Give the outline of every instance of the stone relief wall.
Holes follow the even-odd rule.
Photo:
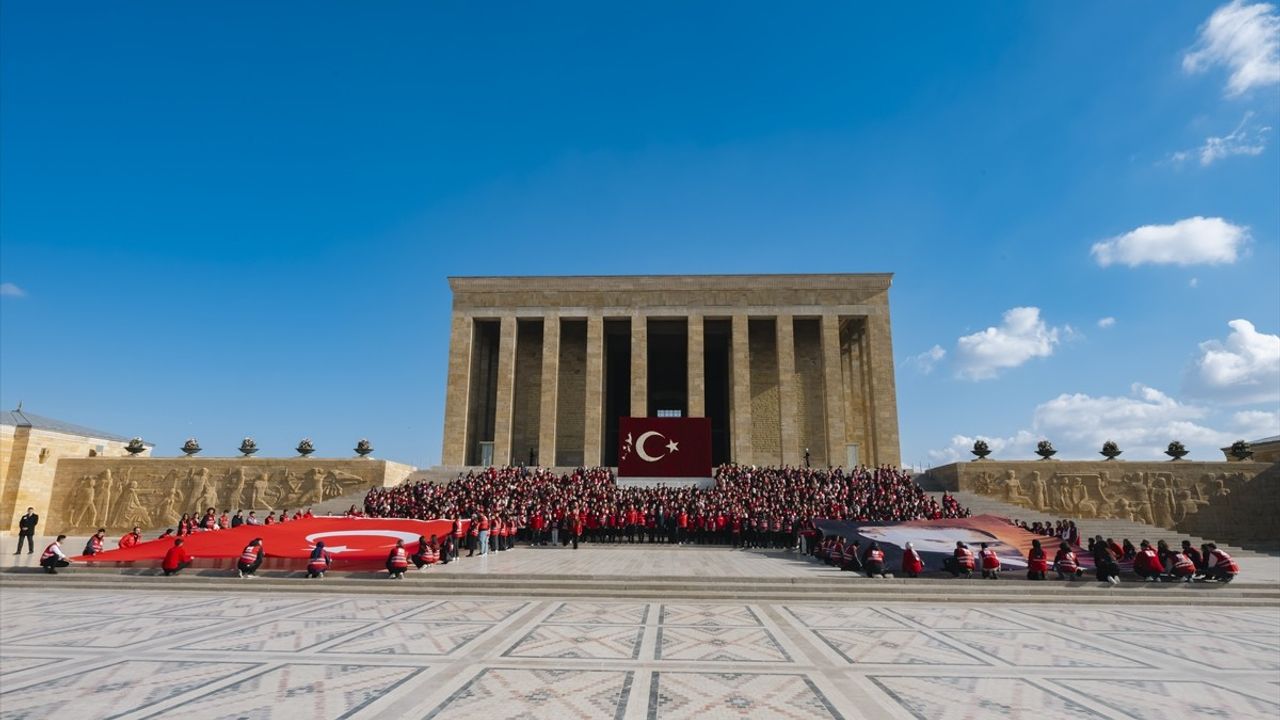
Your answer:
[[[255,511],[261,516],[272,510],[299,509],[372,487],[394,485],[404,480],[415,469],[405,465],[378,460],[191,458],[67,458],[59,463],[49,504],[47,531],[88,534],[102,526],[113,532],[124,532],[137,525],[146,529],[173,526],[184,513],[202,512],[207,508]]]
[[[1239,528],[1258,526],[1258,534],[1277,536],[1275,515],[1259,520],[1258,514],[1232,500],[1242,494],[1280,496],[1280,482],[1270,464],[1251,462],[1006,461],[982,461],[957,463],[930,470],[928,475],[943,488],[979,493],[1028,509],[1065,518],[1129,520],[1214,537],[1239,536]]]

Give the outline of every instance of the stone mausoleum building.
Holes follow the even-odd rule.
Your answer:
[[[617,465],[618,418],[630,416],[708,417],[712,424],[712,463],[804,464],[807,449],[811,465],[900,464],[900,454],[889,302],[892,274],[506,277],[450,277],[453,299],[442,460],[449,467],[525,463],[563,466]]]

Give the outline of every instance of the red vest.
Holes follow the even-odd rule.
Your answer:
[[[1001,565],[1000,561],[994,550],[989,548],[981,551],[982,561],[982,568],[985,570],[999,570]]]
[[[1177,575],[1193,575],[1195,571],[1195,566],[1192,560],[1185,554],[1181,552],[1174,553],[1174,570]]]
[[[408,565],[408,560],[406,552],[403,547],[397,547],[393,549],[389,562],[391,567],[395,569],[405,569]]]
[[[1215,558],[1215,568],[1221,571],[1233,574],[1239,574],[1239,568],[1237,564],[1229,554],[1220,549],[1216,549],[1211,552],[1211,557]]]
[[[903,555],[903,571],[918,573],[923,571],[923,562],[918,552],[913,549],[906,549]]]
[[[972,552],[967,548],[957,548],[955,552],[955,556],[959,566],[971,570],[975,568],[974,558]]]
[[[58,542],[54,542],[47,546],[45,550],[43,551],[41,556],[40,561],[43,562],[56,555],[54,548],[58,546]]]
[[[1048,568],[1047,558],[1042,549],[1037,556],[1033,550],[1028,560],[1028,567],[1031,572],[1046,572]]]
[[[884,557],[883,551],[879,549],[873,549],[868,552],[868,562],[873,563],[883,563]]]
[[[243,551],[240,560],[241,563],[247,565],[254,563],[257,559],[260,546],[251,545],[246,547]]]
[[[1059,571],[1066,573],[1074,573],[1078,567],[1076,557],[1074,552],[1062,552],[1060,551],[1056,561]]]
[[[327,569],[330,563],[331,557],[327,551],[323,551],[320,556],[310,559],[307,566],[307,569],[313,571],[323,571]]]

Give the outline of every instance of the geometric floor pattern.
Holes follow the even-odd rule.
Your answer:
[[[945,602],[836,602],[616,601],[532,598],[429,598],[409,592],[356,597],[306,590],[290,593],[57,590],[56,594],[0,585],[0,720],[45,718],[142,720],[146,718],[415,718],[621,720],[778,718],[981,720],[988,718],[1175,720],[1182,718],[1280,718],[1280,614],[1266,609],[1074,604],[994,606],[951,599]]]

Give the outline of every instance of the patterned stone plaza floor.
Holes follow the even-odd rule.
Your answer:
[[[310,718],[623,719],[634,718],[884,718],[944,720],[999,718],[1280,718],[1280,610],[1244,608],[1093,606],[1022,604],[1008,607],[931,603],[850,604],[453,598],[438,600],[396,592],[354,598],[328,593],[41,590],[0,586],[0,719],[35,718]]]

